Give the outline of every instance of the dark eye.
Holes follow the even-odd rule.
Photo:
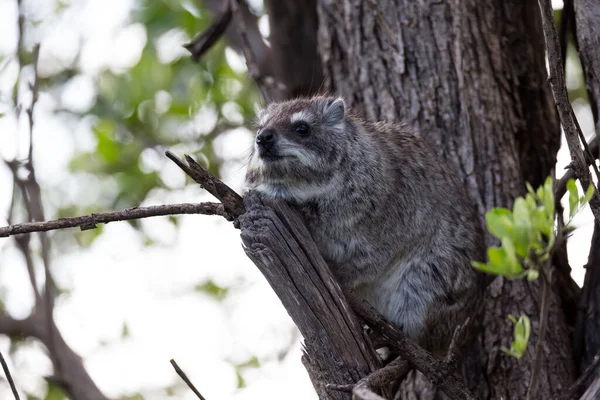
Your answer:
[[[296,123],[293,128],[295,132],[301,135],[308,135],[310,131],[310,130],[309,126],[305,123]]]

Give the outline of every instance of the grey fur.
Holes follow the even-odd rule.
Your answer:
[[[453,330],[473,312],[480,299],[482,285],[481,276],[470,266],[470,261],[484,259],[483,235],[474,209],[454,173],[436,154],[419,135],[402,124],[367,122],[348,114],[341,98],[316,97],[271,104],[261,113],[258,131],[269,129],[274,133],[275,142],[268,154],[259,155],[256,145],[245,176],[248,188],[258,190],[269,196],[283,198],[300,209],[310,231],[322,254],[342,286],[353,288],[408,336],[431,351],[443,351],[447,346]],[[294,125],[302,122],[311,127],[308,136],[295,132]]]

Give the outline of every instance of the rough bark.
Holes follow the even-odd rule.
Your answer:
[[[373,120],[402,118],[422,132],[444,158],[456,167],[483,219],[485,212],[495,206],[510,206],[513,198],[523,193],[525,180],[537,185],[551,172],[559,144],[559,129],[551,96],[545,81],[544,48],[537,2],[517,0],[484,2],[477,0],[447,2],[396,0],[379,1],[343,0],[319,0],[319,49],[324,69],[325,89],[344,95],[356,111]],[[531,369],[539,312],[538,285],[498,278],[490,286],[486,295],[482,330],[467,361],[469,380],[482,398],[525,399]],[[552,398],[573,382],[574,366],[569,339],[569,330],[562,311],[560,295],[553,290],[549,320],[552,331],[547,335],[540,381],[539,398]],[[532,336],[527,355],[519,361],[504,355],[499,348],[510,344],[513,326],[506,319],[507,314],[527,313],[532,319]],[[433,390],[422,389],[418,398],[432,398]]]
[[[600,221],[596,221],[588,263],[586,267],[586,273],[580,306],[581,318],[577,321],[581,324],[576,331],[575,344],[577,350],[581,371],[586,368],[600,351],[600,311],[597,307],[600,303]],[[577,46],[583,69],[586,86],[596,125],[596,134],[600,133],[600,121],[598,117],[600,113],[600,54],[598,50],[600,46],[600,2],[589,0],[574,0],[573,4],[575,13],[576,39]],[[594,157],[598,158],[597,152]]]
[[[590,103],[596,124],[597,132],[600,127],[600,123],[598,119],[600,112],[600,54],[598,50],[600,47],[600,5],[597,1],[589,0],[574,0],[576,32],[576,40],[585,80],[586,88],[588,92]]]
[[[247,212],[240,219],[241,236],[248,256],[256,264],[276,293],[304,337],[304,363],[320,399],[349,399],[350,393],[325,389],[326,384],[353,384],[379,367],[379,361],[344,297],[339,286],[330,272],[299,215],[282,201],[265,200],[255,193],[248,193],[244,199]]]

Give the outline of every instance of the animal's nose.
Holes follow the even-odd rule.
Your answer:
[[[268,129],[264,129],[257,135],[256,140],[256,144],[260,147],[261,147],[265,150],[269,150],[273,145],[275,141],[275,137],[272,130]]]

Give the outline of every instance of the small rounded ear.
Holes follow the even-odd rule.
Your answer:
[[[340,97],[334,98],[327,99],[324,109],[323,113],[325,122],[330,125],[335,125],[339,123],[344,119],[345,113],[345,104],[344,100]]]

